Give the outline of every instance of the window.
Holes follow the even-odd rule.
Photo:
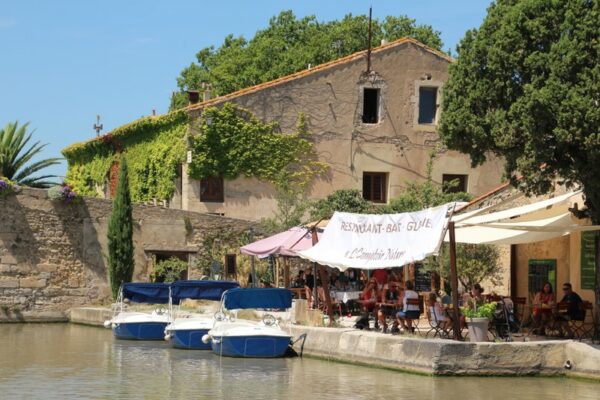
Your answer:
[[[379,120],[378,116],[379,106],[379,89],[367,88],[363,88],[363,108],[362,121],[363,123],[372,124],[377,123]]]
[[[387,201],[386,195],[387,179],[386,173],[370,172],[363,172],[363,198],[370,201],[377,203],[386,203]]]
[[[436,124],[437,100],[437,87],[419,87],[419,111],[418,124]]]
[[[443,193],[450,193],[467,192],[467,187],[468,175],[448,174],[443,174],[442,182],[443,186]]]
[[[200,185],[200,201],[205,202],[224,202],[224,183],[222,177],[208,177],[201,180]]]
[[[225,273],[226,277],[235,277],[236,275],[236,254],[226,254],[225,259]]]

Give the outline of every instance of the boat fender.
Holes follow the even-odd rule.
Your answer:
[[[166,334],[164,337],[165,340],[168,341],[170,340],[171,336],[171,334]]]
[[[211,336],[207,334],[206,334],[202,336],[202,341],[204,344],[208,344],[211,340]]]
[[[106,328],[110,328],[112,324],[112,321],[110,320],[106,320],[105,322],[104,320],[103,326]]]

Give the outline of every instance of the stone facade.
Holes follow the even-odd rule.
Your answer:
[[[444,83],[448,78],[448,67],[452,61],[448,56],[430,49],[411,39],[402,39],[372,51],[372,71],[366,74],[366,52],[360,52],[336,61],[189,107],[193,119],[201,115],[203,108],[231,101],[249,110],[264,121],[276,121],[283,132],[294,132],[300,112],[307,116],[308,129],[314,138],[319,159],[330,166],[329,174],[314,182],[307,194],[310,199],[323,198],[339,189],[363,189],[363,173],[380,173],[385,175],[384,189],[387,201],[401,194],[407,181],[422,181],[426,176],[427,163],[433,150],[438,150],[432,173],[433,181],[442,183],[444,174],[466,176],[466,190],[475,195],[479,195],[501,183],[502,161],[494,158],[482,166],[475,169],[471,168],[469,157],[458,152],[442,150],[436,127],[440,117]],[[203,202],[200,195],[201,183],[187,177],[184,169],[181,190],[181,208],[203,212],[222,213],[227,216],[249,219],[270,218],[277,208],[272,185],[250,178],[242,177],[224,182],[224,202]],[[419,123],[420,88],[435,88],[437,92],[434,123]],[[378,89],[377,122],[363,123],[365,89]]]
[[[110,200],[86,198],[76,204],[67,204],[48,200],[46,190],[22,189],[18,194],[0,197],[0,320],[31,319],[44,314],[56,316],[71,307],[109,301],[110,289],[108,283],[106,233],[112,205]],[[135,281],[147,281],[151,266],[148,258],[156,251],[202,255],[203,239],[228,233],[229,237],[237,237],[254,225],[245,221],[217,216],[151,206],[135,205],[134,209]],[[190,279],[199,277],[201,271],[190,268],[188,275]]]

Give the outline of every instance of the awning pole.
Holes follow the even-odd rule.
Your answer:
[[[334,322],[332,304],[329,289],[329,279],[328,274],[323,265],[319,265],[319,271],[322,285],[329,318],[329,326],[333,326],[333,320]],[[318,238],[316,228],[317,227],[313,227],[311,231],[311,235],[313,246],[318,242]],[[317,283],[315,278],[315,283],[314,287],[317,288]],[[318,301],[318,297],[314,298]],[[316,291],[316,292],[318,296],[318,291]],[[316,266],[316,263],[313,264]]]
[[[458,304],[458,283],[456,263],[456,251],[455,230],[454,221],[449,221],[448,226],[449,235],[450,243],[449,241],[450,259],[450,273],[452,294],[453,312],[453,324],[454,340],[462,340],[462,336],[460,330],[460,316]]]
[[[253,288],[257,287],[256,284],[256,273],[255,269],[254,256],[250,256],[250,261],[251,273],[252,283],[251,287]]]

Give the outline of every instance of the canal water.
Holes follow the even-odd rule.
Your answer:
[[[0,324],[0,399],[245,399],[370,399],[482,399],[488,400],[533,399],[600,399],[600,383],[562,378],[461,378],[450,377],[436,378],[305,358],[261,360],[220,358],[211,352],[170,349],[164,342],[116,341],[108,329],[69,324]]]

